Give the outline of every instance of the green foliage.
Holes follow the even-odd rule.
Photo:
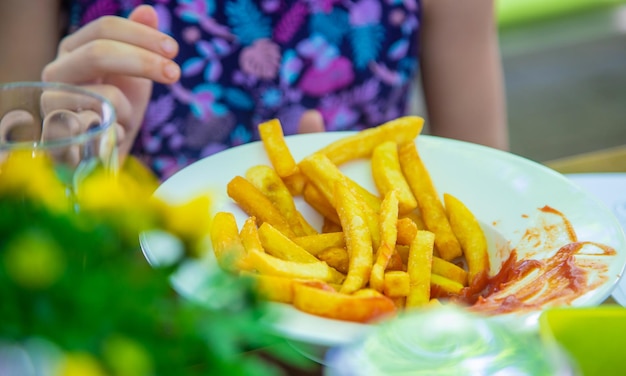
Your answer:
[[[178,264],[163,268],[152,268],[143,257],[136,233],[114,215],[100,215],[98,211],[53,210],[38,199],[0,189],[0,343],[20,344],[34,338],[43,338],[61,349],[63,361],[77,369],[81,375],[97,374],[120,375],[271,375],[276,371],[259,358],[243,355],[246,351],[270,345],[277,341],[258,320],[266,313],[264,305],[254,293],[249,282],[215,268],[210,275],[208,285],[219,304],[205,305],[183,298],[173,290],[170,279]],[[88,354],[103,373],[90,372],[79,354]]]

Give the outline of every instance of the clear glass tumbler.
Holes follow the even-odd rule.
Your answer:
[[[0,85],[0,163],[9,157],[11,153],[24,152],[39,155],[43,154],[52,160],[56,174],[71,192],[81,181],[95,171],[101,169],[114,174],[119,167],[115,126],[115,111],[111,103],[103,97],[78,87],[56,83],[30,82],[16,82]]]

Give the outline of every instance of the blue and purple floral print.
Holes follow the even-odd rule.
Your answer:
[[[306,109],[316,109],[321,112],[328,131],[357,130],[378,125],[406,113],[411,83],[416,73],[420,8],[420,0],[163,0],[149,1],[127,0],[73,0],[69,8],[70,32],[102,15],[127,16],[136,6],[146,3],[153,5],[159,14],[161,30],[171,35],[180,42],[180,52],[176,60],[182,68],[182,79],[174,85],[155,85],[143,125],[133,149],[134,154],[144,161],[163,179],[196,160],[228,148],[258,139],[256,127],[260,122],[275,118],[280,119],[286,135],[296,133],[300,117]]]

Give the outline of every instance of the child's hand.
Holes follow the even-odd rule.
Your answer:
[[[90,23],[62,40],[59,46],[56,59],[46,66],[42,74],[42,80],[68,83],[83,86],[108,98],[116,108],[120,149],[121,158],[127,155],[140,127],[152,90],[152,81],[163,83],[173,83],[180,78],[180,67],[172,60],[178,52],[178,44],[174,39],[158,30],[158,16],[151,6],[138,6],[127,19],[116,17],[102,17]]]

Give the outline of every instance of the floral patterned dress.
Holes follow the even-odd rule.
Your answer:
[[[163,0],[149,1],[127,0],[73,0],[68,3],[70,25],[69,32],[103,15],[127,16],[136,6],[145,3],[153,5],[159,14],[160,29],[176,38],[180,44],[180,52],[176,60],[182,68],[182,77],[178,83],[171,85],[155,85],[142,128],[133,149],[134,154],[147,163],[163,180],[192,162],[225,149],[258,139],[257,124],[275,118],[280,119],[286,135],[296,133],[300,117],[306,109],[317,109],[322,113],[327,131],[358,130],[377,125],[406,113],[411,83],[417,71],[418,34],[420,23],[420,0]]]

